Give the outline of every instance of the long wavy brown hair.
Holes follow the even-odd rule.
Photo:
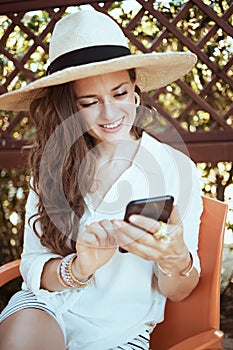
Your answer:
[[[79,221],[83,216],[85,209],[85,204],[84,197],[90,190],[93,182],[95,170],[95,162],[94,155],[90,151],[95,145],[94,139],[84,130],[81,122],[78,117],[73,119],[71,123],[63,123],[73,116],[77,115],[77,105],[75,99],[72,83],[65,83],[65,84],[49,87],[42,90],[35,100],[31,103],[30,110],[31,117],[34,122],[36,129],[35,138],[29,160],[32,178],[32,182],[31,186],[38,196],[38,212],[30,218],[29,222],[32,226],[35,233],[40,239],[42,245],[47,247],[53,252],[64,256],[75,251],[75,247],[79,225]],[[140,128],[137,120],[131,130],[131,132],[137,139],[141,137],[142,130]],[[134,68],[128,72],[133,83],[136,78]],[[74,130],[79,136],[71,146],[71,141],[73,138]],[[63,194],[68,205],[63,205],[64,201]],[[79,171],[81,167],[81,176],[77,176]],[[135,91],[140,92],[137,87]],[[50,147],[46,147],[49,143]]]

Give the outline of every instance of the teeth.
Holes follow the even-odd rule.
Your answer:
[[[104,128],[111,129],[118,127],[122,122],[122,119],[120,119],[120,120],[115,122],[111,124],[106,124],[102,125]]]

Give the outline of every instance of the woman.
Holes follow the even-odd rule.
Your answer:
[[[188,296],[198,283],[200,268],[197,252],[199,224],[202,207],[199,187],[194,164],[183,154],[149,136],[141,127],[141,122],[151,111],[140,105],[140,92],[161,87],[177,79],[188,71],[196,61],[192,53],[175,53],[130,55],[126,39],[117,24],[107,16],[94,11],[81,11],[64,18],[57,23],[50,44],[50,64],[47,76],[30,84],[25,88],[0,96],[0,109],[29,109],[37,129],[35,142],[30,159],[32,178],[26,209],[26,219],[21,271],[24,280],[21,291],[15,294],[1,315],[0,338],[1,349],[66,349],[70,350],[149,349],[149,334],[163,317],[166,298],[178,301]],[[162,224],[157,220],[141,215],[131,215],[128,223],[123,220],[127,203],[134,199],[147,198],[172,194],[175,204],[168,224]],[[124,247],[127,253],[122,253],[120,247]]]

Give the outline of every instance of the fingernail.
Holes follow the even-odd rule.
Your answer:
[[[129,221],[132,222],[137,222],[138,217],[136,215],[132,215],[129,217]]]
[[[115,220],[114,221],[114,225],[120,228],[121,226],[122,228],[123,224],[121,221]]]

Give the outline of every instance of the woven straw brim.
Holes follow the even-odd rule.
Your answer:
[[[25,111],[29,109],[30,104],[34,98],[38,95],[43,88],[93,76],[105,74],[122,70],[134,68],[136,69],[136,83],[142,91],[149,91],[163,87],[178,79],[189,71],[196,62],[196,56],[189,52],[171,52],[169,53],[155,53],[126,56],[105,61],[67,68],[39,79],[18,90],[6,93],[0,96],[0,109],[3,110]]]

